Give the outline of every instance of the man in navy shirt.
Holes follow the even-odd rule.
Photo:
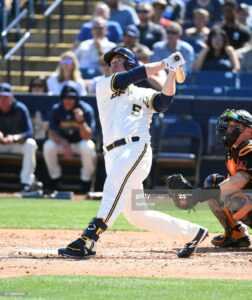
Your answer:
[[[45,160],[51,180],[51,189],[56,189],[61,179],[62,173],[58,158],[58,154],[62,154],[65,159],[71,159],[74,153],[80,155],[82,166],[80,177],[81,181],[82,191],[85,195],[90,189],[92,176],[95,170],[96,158],[95,144],[91,139],[94,132],[96,124],[92,107],[86,103],[80,100],[80,96],[74,82],[69,81],[63,88],[60,95],[61,101],[53,106],[50,119],[49,130],[49,138],[44,145],[43,152]]]
[[[25,105],[15,100],[11,90],[11,86],[7,83],[2,83],[0,86],[0,153],[19,153],[23,155],[21,172],[20,177],[23,191],[28,192],[35,188],[37,183],[35,180],[34,172],[36,164],[36,155],[37,145],[35,141],[32,137],[33,133],[31,119],[29,112]]]

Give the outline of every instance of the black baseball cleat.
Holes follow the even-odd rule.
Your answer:
[[[233,248],[246,248],[250,247],[251,243],[249,235],[246,235],[240,238],[232,238],[231,236],[219,235],[217,236],[215,236],[211,241],[211,242],[215,247],[226,248],[230,247]]]
[[[188,258],[195,252],[196,248],[200,242],[201,243],[208,235],[208,230],[203,228],[200,228],[195,238],[190,242],[186,243],[184,247],[177,252],[177,256],[180,258]]]
[[[94,242],[90,240],[86,240],[85,238],[81,237],[69,244],[66,248],[62,248],[58,249],[58,255],[63,257],[77,259],[85,259],[95,256],[96,252],[92,250],[94,247]],[[88,246],[87,247],[87,242],[90,245]]]

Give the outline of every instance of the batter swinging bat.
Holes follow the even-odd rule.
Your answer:
[[[180,67],[176,70],[176,80],[178,83],[182,83],[184,82],[186,78],[184,70],[182,66]],[[175,55],[174,59],[177,61],[181,59],[180,58],[179,55]]]

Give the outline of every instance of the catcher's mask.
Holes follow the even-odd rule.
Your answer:
[[[242,124],[246,127],[248,127],[252,128],[252,116],[249,112],[245,110],[241,110],[227,109],[221,115],[218,120],[216,130],[217,128],[217,133],[222,139],[226,147],[231,147],[235,142],[242,132],[243,131],[239,125],[235,126],[232,131],[228,130],[230,120],[231,121],[232,121]]]
[[[139,65],[139,64],[138,60],[136,56],[130,49],[123,47],[114,47],[114,48],[107,52],[104,56],[104,61],[110,66],[111,61],[115,55],[119,55],[125,58],[124,66],[126,70],[129,70]]]

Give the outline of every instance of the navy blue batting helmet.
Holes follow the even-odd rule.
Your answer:
[[[137,58],[135,54],[130,49],[123,47],[116,47],[105,53],[104,57],[104,61],[109,65],[110,65],[112,58],[116,55],[120,55],[125,58],[125,65],[124,65],[126,69],[127,70],[131,69],[139,65],[138,59]]]

